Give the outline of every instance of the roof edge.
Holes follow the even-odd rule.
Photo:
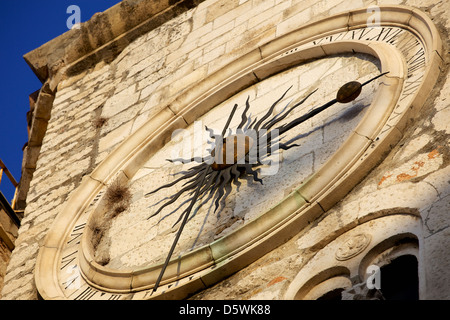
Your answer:
[[[45,83],[49,78],[53,78],[64,67],[66,76],[72,76],[80,73],[101,61],[110,62],[119,55],[126,46],[140,36],[156,28],[179,15],[195,7],[205,0],[164,0],[160,1],[148,0],[124,0],[105,11],[94,14],[91,19],[81,24],[80,29],[72,29],[24,55],[24,59],[41,82]]]

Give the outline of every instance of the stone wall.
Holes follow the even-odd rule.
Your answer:
[[[15,247],[14,243],[18,235],[18,231],[20,224],[20,220],[15,211],[11,207],[10,203],[8,201],[0,191],[0,292],[3,287],[5,275],[6,275],[8,263],[9,263],[11,254]],[[0,296],[1,299],[1,293]]]
[[[39,247],[62,206],[80,184],[83,177],[89,174],[122,141],[160,111],[168,97],[176,96],[235,59],[313,19],[372,4],[405,4],[421,8],[433,18],[444,38],[444,52],[448,53],[449,5],[448,1],[385,1],[339,0],[317,1],[207,0],[188,10],[183,10],[167,17],[164,23],[136,37],[111,59],[100,59],[87,69],[59,69],[55,63],[47,81],[49,88],[41,93],[55,95],[27,196],[25,213],[8,269],[2,294],[3,299],[38,299],[33,276]],[[350,194],[307,230],[246,268],[195,297],[199,299],[242,299],[259,298],[282,299],[301,267],[325,245],[326,241],[320,237],[338,232],[345,226],[348,230],[366,220],[357,218],[376,213],[391,211],[397,213],[399,208],[416,208],[423,224],[422,261],[431,261],[423,272],[426,279],[425,298],[450,298],[450,261],[446,254],[449,243],[450,199],[449,176],[449,116],[450,79],[447,75],[449,56],[444,56],[446,63],[437,84],[415,124],[381,164],[368,175]]]
[[[14,241],[17,236],[18,227],[17,227],[6,214],[6,213],[0,205],[0,291],[2,287],[3,289],[4,278],[6,274],[8,264],[10,259],[11,253],[14,248]]]
[[[0,239],[0,288],[3,288],[4,277],[6,274],[7,266],[10,259],[11,252],[10,250],[4,242],[3,239]],[[1,294],[0,297],[1,299]]]

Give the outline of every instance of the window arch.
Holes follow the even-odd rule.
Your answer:
[[[386,215],[369,220],[341,234],[332,240],[315,254],[313,258],[303,267],[291,283],[285,295],[285,299],[326,300],[336,300],[343,299],[347,300],[366,299],[418,299],[420,290],[423,285],[423,279],[421,279],[419,247],[421,240],[421,220],[419,216],[408,214],[397,214]],[[377,277],[368,270],[377,270]],[[375,279],[374,283],[370,282]]]
[[[312,300],[317,299],[323,296],[332,291],[341,291],[346,288],[351,286],[350,272],[347,268],[343,267],[335,267],[323,271],[319,273],[310,279],[297,293],[294,299],[299,300]]]
[[[370,266],[377,266],[380,272],[379,279],[379,293],[382,299],[391,300],[415,300],[419,299],[419,239],[415,234],[409,233],[402,233],[389,238],[374,246],[364,257],[361,261],[359,268],[360,282],[365,283],[370,275],[365,272]]]

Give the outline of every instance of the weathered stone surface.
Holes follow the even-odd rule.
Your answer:
[[[2,299],[37,299],[33,276],[39,245],[67,200],[85,177],[125,139],[162,110],[166,112],[179,111],[169,101],[234,60],[311,20],[371,4],[367,0],[299,1],[169,1],[123,1],[106,12],[97,14],[79,30],[70,31],[26,55],[26,60],[41,81],[50,80],[51,88],[58,88],[54,96],[45,89],[36,103],[38,107],[30,141],[25,153],[23,183],[27,185],[27,205],[17,244],[9,265],[2,294]],[[423,224],[423,237],[420,241],[427,264],[423,275],[426,285],[424,298],[449,299],[448,225],[449,199],[449,146],[448,104],[450,92],[448,65],[443,65],[441,78],[413,125],[407,128],[400,142],[382,162],[345,198],[300,234],[234,275],[193,297],[199,299],[283,299],[290,284],[307,262],[337,236],[373,219],[396,214],[415,215]],[[358,100],[354,108],[326,115],[335,117],[329,124],[314,120],[305,129],[308,139],[302,139],[302,149],[290,149],[281,156],[283,161],[279,180],[266,179],[265,184],[284,193],[269,195],[257,186],[246,192],[239,193],[220,218],[213,217],[203,225],[201,218],[189,227],[180,252],[218,238],[238,228],[257,215],[261,208],[269,207],[288,194],[298,180],[302,180],[323,164],[342,142],[364,114],[367,95]],[[133,182],[134,200],[129,211],[117,219],[109,232],[119,234],[111,246],[112,265],[120,267],[157,261],[162,255],[148,257],[145,243],[160,236],[162,240],[153,248],[157,251],[170,245],[170,241],[162,238],[173,233],[172,225],[176,217],[169,218],[156,229],[142,222],[137,231],[127,227],[139,219],[146,220],[148,213],[138,210],[151,204],[143,197],[144,191],[165,181],[161,171],[168,170],[163,159],[171,156],[162,152],[160,161],[149,162],[138,173]],[[259,83],[234,97],[243,106],[248,95],[256,109],[252,116],[260,116],[268,102],[276,100],[289,85],[294,85],[297,94],[288,95],[286,100],[298,100],[307,87],[331,88],[338,83],[352,80],[353,76],[366,74],[375,65],[366,59],[355,67],[346,56],[318,64],[309,70],[290,70],[273,79],[270,85]],[[424,1],[406,0],[404,4],[419,6],[431,15],[443,34],[449,30],[448,1]],[[227,117],[215,115],[211,121],[220,129]],[[332,97],[324,94],[314,99],[318,103]],[[92,125],[100,118],[107,119],[102,126]],[[448,45],[446,41],[443,60],[448,61]],[[235,212],[235,220],[227,221],[224,217]],[[205,234],[198,236],[199,227],[204,227]],[[312,133],[307,128],[319,128]],[[380,4],[393,1],[376,1]]]
[[[181,0],[176,2],[164,1],[138,1],[123,1],[103,13],[97,13],[88,21],[81,24],[81,28],[68,31],[61,36],[52,40],[24,56],[25,59],[40,80],[44,83],[49,76],[55,76],[63,67],[69,67],[67,71],[69,76],[76,75],[102,61],[110,62],[129,44],[143,34],[152,30],[180,14],[194,7],[204,0],[189,1]]]

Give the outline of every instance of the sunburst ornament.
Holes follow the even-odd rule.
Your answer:
[[[357,98],[362,91],[362,87],[388,73],[384,72],[362,83],[355,81],[346,83],[338,90],[336,98],[285,124],[280,124],[294,109],[306,102],[308,98],[319,89],[316,89],[307,95],[299,102],[291,106],[289,102],[279,113],[273,115],[274,109],[283,99],[291,88],[287,89],[279,99],[275,101],[261,119],[253,119],[247,114],[250,108],[249,97],[241,116],[241,122],[234,130],[229,127],[239,105],[234,105],[221,134],[215,134],[212,129],[205,127],[210,139],[208,142],[211,146],[206,157],[186,159],[170,159],[166,161],[175,162],[180,161],[184,163],[191,162],[199,163],[188,170],[177,173],[180,177],[146,194],[148,196],[166,188],[183,183],[179,191],[164,199],[158,209],[150,215],[148,219],[156,216],[166,207],[174,203],[184,194],[189,194],[188,199],[184,201],[174,210],[160,219],[158,222],[175,213],[185,205],[190,203],[181,213],[174,226],[181,222],[173,243],[152,292],[156,292],[186,223],[193,218],[199,209],[208,202],[214,201],[215,213],[220,208],[220,201],[224,201],[231,191],[229,187],[232,182],[239,188],[241,184],[239,180],[248,176],[252,177],[253,181],[263,184],[263,180],[259,176],[260,168],[268,163],[270,157],[280,149],[285,150],[300,146],[294,143],[300,136],[295,137],[286,142],[282,142],[285,133],[337,103],[348,103]],[[197,202],[196,210],[192,209]]]

